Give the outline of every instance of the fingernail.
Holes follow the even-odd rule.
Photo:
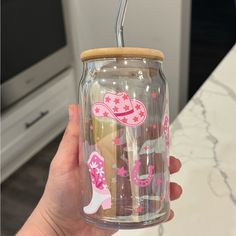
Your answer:
[[[179,167],[180,170],[182,166],[182,165],[181,161],[178,159],[177,159]]]
[[[181,194],[182,196],[183,191],[183,187],[182,189],[181,185],[178,184],[178,190],[177,190],[180,196]]]

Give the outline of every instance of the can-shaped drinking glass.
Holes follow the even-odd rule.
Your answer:
[[[168,86],[162,70],[163,53],[157,50],[142,48],[123,48],[104,48],[88,50],[80,54],[83,62],[83,73],[79,90],[79,102],[81,107],[80,124],[80,184],[81,192],[80,196],[81,214],[87,222],[93,223],[99,226],[117,228],[130,229],[146,227],[163,222],[168,218],[170,209],[169,192],[169,109]]]

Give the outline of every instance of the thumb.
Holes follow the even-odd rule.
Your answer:
[[[79,165],[79,106],[75,104],[71,104],[73,105],[69,105],[68,109],[69,113],[69,121],[58,149],[56,154],[51,164],[51,168],[53,172],[57,172],[58,174],[67,172],[71,170]]]

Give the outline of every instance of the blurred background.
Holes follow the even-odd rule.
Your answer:
[[[1,6],[2,20],[1,24],[2,36],[1,45],[2,49],[1,72],[1,153],[2,222],[1,235],[14,235],[29,215],[41,196],[47,177],[49,164],[57,148],[68,119],[67,110],[68,104],[77,102],[77,95],[78,85],[82,71],[82,65],[80,59],[80,53],[87,49],[101,47],[115,47],[115,22],[119,1],[115,0],[84,1],[80,0],[22,0],[1,0]],[[154,48],[163,51],[165,55],[163,67],[169,84],[170,94],[170,115],[172,122],[181,110],[236,42],[236,4],[234,0],[174,0],[129,0],[125,21],[124,32],[125,46]]]

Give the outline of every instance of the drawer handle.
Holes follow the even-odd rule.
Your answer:
[[[36,123],[44,117],[49,113],[48,109],[47,111],[40,112],[40,115],[32,121],[28,123],[29,122],[25,123],[25,128],[27,129],[34,125]]]

